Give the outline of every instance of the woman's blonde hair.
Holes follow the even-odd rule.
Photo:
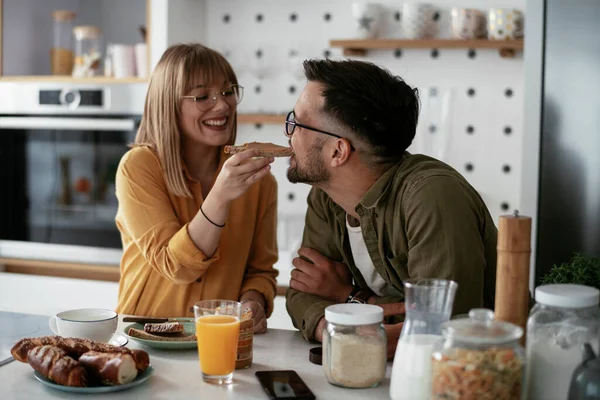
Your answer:
[[[181,137],[179,124],[181,96],[186,95],[192,89],[192,85],[197,84],[197,80],[200,76],[203,82],[213,82],[213,78],[220,74],[233,84],[237,84],[237,78],[232,68],[226,59],[216,51],[199,44],[177,44],[168,48],[162,56],[152,73],[146,97],[143,116],[133,146],[148,146],[156,152],[161,163],[167,188],[174,195],[182,197],[192,197],[182,167]],[[228,144],[234,144],[238,123],[234,122],[232,135]],[[232,117],[237,119],[237,114]]]

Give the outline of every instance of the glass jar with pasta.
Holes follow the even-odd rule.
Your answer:
[[[513,324],[494,320],[493,311],[485,309],[470,310],[469,317],[448,321],[442,325],[443,342],[432,356],[432,392],[431,399],[440,400],[464,400],[468,399],[487,400],[516,400],[522,398],[524,373],[524,349],[520,346],[519,341],[523,334],[523,329]]]

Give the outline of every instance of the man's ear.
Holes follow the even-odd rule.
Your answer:
[[[344,138],[340,138],[336,140],[331,153],[331,167],[338,167],[343,165],[349,160],[352,150],[349,140]]]

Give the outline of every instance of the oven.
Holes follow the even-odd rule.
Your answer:
[[[116,169],[122,156],[133,141],[140,122],[146,88],[146,84],[110,85],[62,85],[48,82],[43,84],[21,83],[1,83],[0,89],[0,258],[20,258],[96,264],[118,264],[121,256],[121,239],[115,223],[117,207],[114,182]]]

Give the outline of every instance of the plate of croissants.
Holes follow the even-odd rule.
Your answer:
[[[143,350],[131,349],[85,339],[73,338],[65,338],[58,336],[45,336],[41,337],[20,339],[11,349],[11,353],[15,360],[28,364],[33,368],[35,378],[43,384],[55,389],[69,392],[86,393],[99,393],[125,390],[143,383],[153,374],[154,370],[150,363],[149,354]]]

